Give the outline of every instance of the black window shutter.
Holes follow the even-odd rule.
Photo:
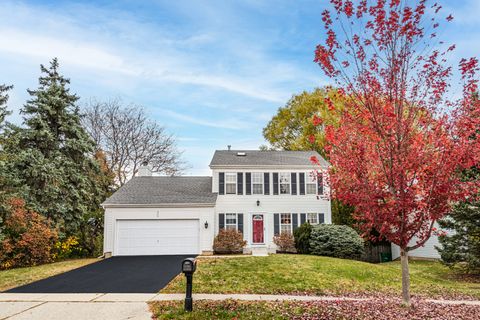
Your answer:
[[[269,195],[270,193],[270,180],[269,182],[270,175],[267,171],[265,174],[264,172],[264,193],[265,195]]]
[[[237,216],[238,222],[237,220],[238,227],[238,231],[242,233],[243,233],[243,214],[241,213],[240,212]]]
[[[219,195],[224,195],[225,193],[225,173],[223,172],[219,172]]]
[[[299,194],[301,195],[305,195],[305,173],[299,173]]]
[[[298,227],[298,214],[294,213],[292,215],[292,228],[294,232]]]
[[[305,223],[306,221],[306,215],[305,213],[301,213],[300,216],[300,223],[301,225]]]
[[[291,193],[292,195],[296,195],[297,193],[297,173],[291,173]]]
[[[320,173],[318,173],[317,177],[318,193],[319,195],[323,195],[323,175],[320,171]]]
[[[323,213],[319,213],[318,216],[318,220],[319,224],[323,224],[324,222],[324,215]]]
[[[219,230],[224,229],[225,225],[225,214],[221,213],[219,215]]]
[[[280,214],[276,213],[274,215],[274,235],[276,236],[280,234],[280,226],[279,215]]]
[[[237,193],[238,195],[242,195],[243,193],[243,174],[242,172],[238,172],[237,175]]]
[[[246,195],[251,195],[251,185],[252,187],[251,180],[251,174],[252,173],[248,172],[245,174],[246,178]]]
[[[279,193],[279,174],[277,173],[273,173],[273,193],[274,195],[278,195]]]

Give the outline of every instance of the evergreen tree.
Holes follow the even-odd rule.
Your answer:
[[[1,228],[6,218],[7,210],[7,201],[14,192],[13,187],[14,183],[13,178],[10,171],[8,170],[7,165],[9,158],[7,154],[4,150],[4,145],[6,140],[6,136],[4,130],[6,117],[12,112],[7,109],[7,104],[9,97],[8,92],[13,86],[0,85],[0,239],[1,237]]]
[[[7,92],[13,88],[13,86],[9,86],[2,84],[4,85],[0,85],[0,135],[2,132],[6,117],[12,112],[7,109],[7,104],[9,97]]]
[[[439,239],[441,246],[436,248],[440,253],[442,261],[449,266],[460,266],[464,271],[469,273],[480,274],[480,202],[465,202],[457,205],[449,216],[439,222],[440,227],[444,229],[453,230],[449,234],[441,235]]]
[[[70,81],[59,73],[59,63],[55,57],[47,68],[41,64],[41,75],[39,79],[39,87],[35,90],[27,90],[31,97],[24,106],[21,111],[24,117],[24,126],[20,128],[15,128],[12,139],[15,143],[8,144],[10,153],[17,154],[14,168],[22,180],[22,184],[27,187],[26,202],[29,207],[55,222],[62,234],[72,234],[78,231],[84,216],[98,209],[100,202],[104,200],[105,193],[101,186],[97,185],[96,175],[102,175],[98,162],[92,157],[96,147],[81,125],[79,109],[77,105],[78,96],[70,92],[69,85]]]

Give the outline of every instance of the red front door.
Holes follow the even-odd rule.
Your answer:
[[[263,219],[263,215],[259,214],[260,215],[253,215],[252,221],[253,225],[253,243],[264,243],[264,234]]]

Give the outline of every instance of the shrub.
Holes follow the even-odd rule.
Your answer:
[[[355,230],[350,227],[342,225],[331,225],[323,224],[314,227],[311,234],[310,245],[311,253],[317,255],[328,256],[342,258],[359,258],[363,252],[364,242]]]
[[[310,242],[312,227],[308,222],[303,224],[294,231],[295,246],[296,248],[298,253],[307,254],[309,254],[311,250],[310,249]]]
[[[287,232],[283,232],[279,235],[274,237],[273,241],[277,246],[277,252],[288,253],[296,253],[295,245],[295,241],[293,235]]]
[[[55,252],[53,256],[54,260],[61,260],[78,257],[82,257],[84,255],[83,252],[84,251],[81,247],[77,237],[71,236],[62,241],[57,241],[55,244]]]
[[[243,238],[243,234],[235,229],[221,229],[216,237],[215,236],[213,247],[215,253],[224,254],[239,253],[243,253],[243,248],[246,244],[246,242]]]
[[[9,201],[10,213],[4,224],[3,231],[3,239],[0,245],[0,268],[5,269],[14,267],[29,266],[51,262],[53,257],[54,246],[58,238],[56,231],[50,228],[49,221],[37,213],[26,209],[23,199],[13,199]]]

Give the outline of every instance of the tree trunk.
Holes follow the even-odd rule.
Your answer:
[[[408,255],[408,251],[407,251],[403,248],[401,248],[401,258],[402,280],[402,292],[403,304],[408,307],[412,306],[411,305],[410,296],[410,279],[409,272]]]

